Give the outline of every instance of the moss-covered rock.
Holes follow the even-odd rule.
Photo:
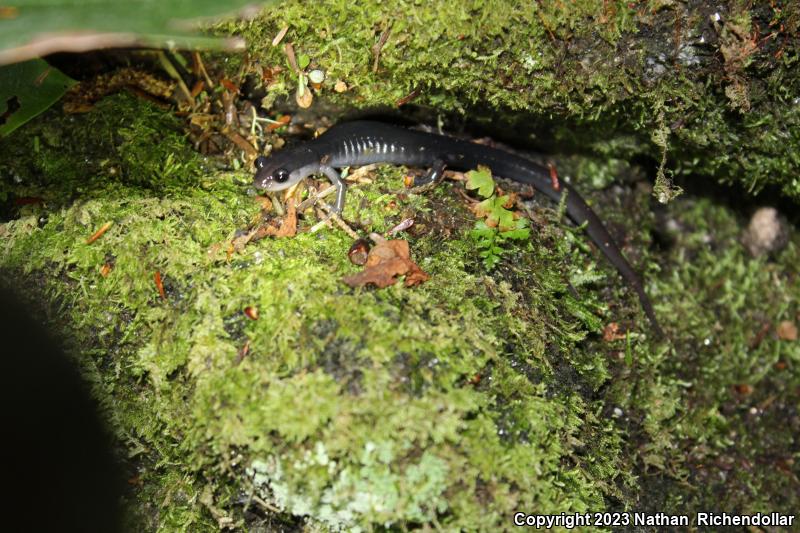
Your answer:
[[[252,51],[245,71],[286,64],[284,50],[269,43],[285,24],[296,52],[327,75],[317,94],[349,106],[391,105],[414,93],[414,103],[508,126],[524,140],[565,152],[592,152],[558,160],[561,175],[580,176],[576,184],[599,212],[643,276],[669,340],[654,339],[634,297],[587,243],[581,230],[564,225],[557,208],[537,208],[530,243],[508,243],[495,270],[487,272],[468,233],[476,221],[452,183],[426,196],[402,193],[402,169],[380,167],[371,183],[351,187],[345,217],[365,232],[384,232],[411,215],[417,221],[409,237],[413,257],[432,278],[420,286],[371,290],[347,288],[340,280],[357,269],[346,259],[351,240],[336,229],[256,242],[228,255],[231,239],[262,217],[245,172],[216,171],[187,143],[180,120],[147,103],[122,95],[105,99],[86,115],[66,116],[52,110],[0,142],[0,270],[60,309],[75,352],[134,467],[130,522],[133,529],[199,530],[268,528],[510,530],[514,512],[658,511],[685,514],[712,509],[737,512],[796,509],[800,389],[798,341],[777,333],[779,323],[800,323],[800,238],[792,232],[787,247],[772,257],[751,259],[738,241],[744,214],[710,197],[679,197],[653,216],[647,187],[607,188],[614,179],[642,175],[642,167],[742,185],[755,192],[769,183],[798,199],[798,8],[793,4],[630,2],[576,2],[568,12],[547,3],[383,1],[303,3],[291,0],[249,22],[218,25],[217,30],[247,36]],[[296,73],[272,71],[266,99],[295,90]],[[372,46],[389,35],[377,58]]]
[[[611,153],[617,157],[647,156],[661,164],[656,193],[664,201],[673,195],[668,178],[672,175],[711,178],[756,192],[769,184],[796,200],[800,199],[800,44],[800,8],[796,2],[747,3],[734,0],[723,2],[628,1],[554,3],[483,0],[464,2],[422,2],[411,0],[372,0],[355,4],[342,0],[315,1],[289,0],[247,23],[220,24],[217,31],[245,36],[253,59],[265,66],[288,66],[284,48],[270,44],[283,27],[290,28],[282,41],[291,42],[297,55],[307,56],[311,68],[323,69],[327,75],[321,94],[350,106],[393,106],[414,94],[413,103],[463,114],[471,121],[518,123],[517,136],[525,142],[529,133],[537,133],[536,145]],[[298,76],[288,67],[271,82],[270,95],[293,93]],[[349,90],[337,94],[336,84],[344,82]]]
[[[381,167],[372,184],[352,187],[346,216],[367,231],[386,231],[411,213],[418,219],[412,254],[432,280],[416,288],[350,289],[339,280],[356,269],[347,259],[349,238],[334,230],[254,243],[228,258],[227,242],[259,216],[259,205],[245,192],[248,174],[209,172],[179,133],[176,121],[145,103],[117,95],[77,119],[52,111],[3,142],[2,168],[9,220],[0,226],[2,267],[49,300],[60,302],[82,367],[90,375],[120,441],[129,449],[140,483],[131,506],[133,528],[213,530],[219,527],[297,526],[301,518],[324,528],[426,527],[494,530],[509,528],[515,511],[550,513],[648,509],[680,513],[712,507],[745,511],[794,509],[792,462],[797,450],[798,343],[774,337],[777,322],[798,320],[798,238],[773,260],[750,260],[737,241],[739,220],[724,206],[700,199],[680,199],[669,206],[674,245],[665,251],[647,250],[647,190],[596,198],[612,228],[630,232],[639,265],[650,257],[662,265],[647,272],[648,288],[672,342],[654,341],[635,301],[610,268],[599,268],[580,231],[560,224],[557,210],[541,209],[530,244],[509,248],[494,272],[486,272],[467,231],[475,222],[451,184],[426,197],[402,194],[402,171]],[[628,334],[600,339],[598,324],[633,324]],[[16,197],[42,197],[45,203],[10,207]],[[591,163],[583,168],[601,179],[612,167]],[[86,239],[109,221],[112,228],[91,244]],[[258,309],[257,321],[243,313],[248,306]],[[164,298],[153,279],[161,275]],[[146,139],[159,131],[160,144]]]
[[[523,263],[537,262],[547,272],[536,285],[520,291],[484,273],[474,244],[461,233],[472,224],[473,216],[448,193],[429,198],[393,194],[402,188],[402,172],[386,168],[372,186],[352,189],[346,217],[362,222],[365,230],[386,231],[414,209],[420,213],[421,236],[414,240],[415,256],[433,280],[414,290],[398,286],[380,291],[348,289],[340,278],[356,268],[347,261],[348,237],[334,231],[260,242],[226,260],[226,243],[258,214],[258,206],[240,184],[248,175],[202,174],[199,159],[184,148],[180,136],[164,137],[174,150],[139,156],[139,143],[153,128],[168,132],[175,123],[149,106],[118,95],[77,119],[53,113],[23,129],[9,148],[17,152],[4,168],[22,183],[6,183],[8,196],[43,196],[44,204],[22,207],[18,217],[2,225],[4,269],[46,279],[45,298],[62,298],[73,334],[82,339],[80,360],[99,381],[97,393],[106,397],[118,435],[140,457],[141,506],[160,504],[155,520],[162,527],[210,524],[199,502],[222,524],[239,520],[248,494],[288,512],[336,528],[382,524],[438,524],[449,527],[501,527],[515,507],[584,511],[602,506],[603,498],[634,482],[620,455],[621,441],[609,422],[595,416],[600,407],[590,393],[602,385],[603,357],[578,344],[587,335],[580,319],[602,310],[597,296],[580,303],[566,292],[565,256],[584,255],[556,229],[546,229],[541,237],[559,243],[555,254],[545,248],[527,254]],[[571,381],[584,382],[579,390],[564,390],[551,360],[565,353],[584,368],[569,372]],[[588,470],[572,456],[578,446],[602,446]],[[503,267],[520,289],[524,287],[522,264],[510,259]],[[134,155],[140,157],[151,181],[127,168]],[[86,239],[110,221],[113,226],[93,243]],[[131,128],[131,135],[105,136],[123,124]],[[165,288],[162,299],[153,276],[158,271]],[[244,308],[257,308],[259,320],[247,318]],[[87,142],[89,132],[110,142]],[[461,214],[441,221],[441,213]],[[98,165],[97,151],[108,156]],[[547,334],[559,330],[555,343]]]

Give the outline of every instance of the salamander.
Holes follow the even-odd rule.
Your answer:
[[[536,162],[504,150],[450,137],[372,121],[354,121],[337,124],[318,137],[294,147],[284,149],[268,157],[260,156],[255,160],[256,172],[253,185],[268,191],[279,191],[290,187],[311,175],[324,174],[336,188],[336,200],[332,211],[340,215],[345,204],[346,186],[336,168],[380,163],[426,167],[431,168],[425,177],[414,182],[416,186],[435,183],[447,168],[462,170],[474,169],[481,165],[489,167],[494,174],[531,186],[555,202],[559,202],[566,193],[566,214],[577,225],[585,225],[585,231],[636,294],[645,313],[658,335],[663,335],[651,303],[638,276],[624,256],[597,215],[570,185],[552,178],[550,170]]]

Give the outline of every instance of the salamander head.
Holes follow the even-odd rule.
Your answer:
[[[269,157],[261,156],[255,160],[256,173],[254,180],[254,186],[270,191],[279,191],[291,187],[306,177],[319,171],[320,163],[315,153],[307,148],[300,147],[293,149],[283,150]]]

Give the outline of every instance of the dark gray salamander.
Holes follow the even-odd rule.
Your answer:
[[[339,214],[344,206],[346,187],[336,168],[381,163],[431,167],[430,171],[423,181],[428,184],[438,178],[446,167],[459,170],[469,170],[481,165],[489,167],[494,174],[532,186],[557,203],[566,192],[566,213],[577,226],[586,223],[586,231],[589,236],[637,294],[644,311],[658,334],[663,335],[652,306],[637,275],[624,256],[597,215],[573,188],[562,182],[556,186],[547,168],[530,160],[503,150],[445,136],[412,130],[379,122],[355,121],[337,124],[317,138],[297,146],[282,150],[269,157],[259,157],[256,161],[255,186],[271,191],[286,189],[311,175],[323,173],[337,187],[337,197],[334,209]]]

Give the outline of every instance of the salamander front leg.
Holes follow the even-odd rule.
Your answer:
[[[446,168],[446,163],[442,160],[438,159],[433,162],[433,164],[424,177],[414,179],[414,186],[410,191],[415,193],[424,192],[433,188],[439,184],[444,179],[444,172]]]
[[[324,166],[320,169],[336,188],[336,200],[332,210],[337,215],[341,215],[344,208],[347,187],[337,171],[332,167],[328,166]]]

